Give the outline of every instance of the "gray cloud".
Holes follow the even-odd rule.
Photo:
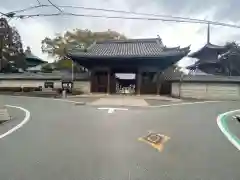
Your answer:
[[[167,14],[177,16],[182,16],[194,18],[196,17],[207,18],[211,20],[225,21],[238,22],[240,13],[238,9],[240,6],[240,0],[210,0],[206,1],[190,0],[160,0],[162,1],[156,0],[147,1],[145,0],[125,0],[121,1],[117,0],[84,0],[80,1],[76,0],[52,0],[53,3],[60,5],[65,5],[86,6],[91,7],[112,9],[123,10],[148,13]],[[67,17],[52,17],[48,20],[55,26],[58,27],[66,23],[71,26],[75,23],[77,27],[78,26],[76,22],[82,22],[79,24],[88,24],[89,19],[95,23],[103,20],[96,19]],[[16,0],[9,0],[2,4],[1,3],[1,8],[5,9],[8,11],[20,9],[31,5],[38,4],[37,0],[22,0],[17,2]],[[26,12],[27,14],[36,13],[54,13],[58,11],[56,9],[51,7],[52,8],[45,8],[37,9]],[[65,11],[79,13],[99,14],[101,12],[92,11],[88,11],[80,9],[70,9],[66,8]],[[43,4],[49,4],[48,0],[38,0]],[[110,15],[118,15],[112,13]]]
[[[61,5],[75,5],[95,7],[108,8],[120,9],[125,10],[132,10],[146,12],[150,12],[160,14],[165,14],[180,15],[193,16],[197,14],[200,14],[206,11],[210,10],[214,8],[216,11],[214,17],[219,20],[222,19],[226,19],[234,21],[238,20],[239,14],[240,0],[214,0],[202,1],[194,0],[196,1],[190,0],[160,0],[162,1],[156,0],[149,1],[141,0],[129,0],[125,1],[109,0],[82,0],[84,1],[70,0],[67,1],[63,0],[51,0],[55,3]],[[9,0],[0,5],[1,7],[8,10],[14,10],[29,6],[34,4],[38,4],[36,0],[25,0],[17,1],[13,0]],[[43,4],[49,4],[48,0],[38,0]],[[44,11],[39,9],[34,12]],[[53,11],[52,7],[49,11]]]
[[[240,22],[240,13],[239,9],[240,5],[240,1],[238,0],[230,0],[232,1],[227,1],[222,5],[221,9],[218,9],[215,14],[215,16],[214,16],[216,20],[225,20],[235,22]]]
[[[129,37],[155,37],[158,33],[162,38],[164,43],[170,46],[175,46],[180,45],[184,46],[192,44],[192,47],[197,47],[204,44],[206,41],[206,25],[200,25],[172,23],[166,23],[159,21],[146,21],[94,18],[72,17],[46,17],[44,18],[37,18],[22,20],[17,20],[10,22],[14,25],[16,25],[20,32],[26,45],[29,44],[33,46],[33,50],[37,55],[41,55],[40,46],[41,39],[42,39],[46,36],[52,36],[56,33],[75,28],[89,29],[99,31],[110,29],[122,32]],[[170,15],[215,20],[231,23],[238,23],[240,12],[238,9],[240,6],[240,0],[210,0],[206,1],[192,0],[137,0],[80,0],[50,0],[54,3],[61,5],[67,5],[82,6],[120,10],[140,12],[145,13],[166,14]],[[221,43],[234,40],[240,40],[240,36],[237,29],[218,27],[211,27],[211,41],[214,43]],[[19,1],[13,0],[8,0],[1,4],[0,11],[7,12],[20,9],[38,4],[37,0],[23,0]],[[107,13],[92,11],[88,11],[80,9],[63,9],[66,11],[81,14],[102,14],[114,16],[120,15],[123,16],[130,16],[128,15]],[[52,7],[51,8],[37,9],[26,12],[26,14],[45,13],[54,13],[58,11]],[[38,0],[43,4],[49,4],[47,0]]]

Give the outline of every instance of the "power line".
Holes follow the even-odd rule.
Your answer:
[[[28,11],[34,9],[48,7],[52,7],[52,5],[47,5],[39,4],[41,5],[31,6],[23,9],[12,11],[14,13],[18,13]]]
[[[191,18],[182,17],[178,16],[166,15],[157,14],[145,13],[140,13],[128,11],[118,10],[109,9],[99,8],[94,8],[79,6],[63,5],[59,5],[56,7],[60,8],[64,8],[81,9],[89,10],[100,11],[108,12],[121,13],[127,14],[142,15],[147,16],[162,17],[166,18],[181,19],[196,21],[202,21],[202,22],[206,21],[206,20]],[[42,5],[32,6],[24,9],[13,11],[12,12],[16,13],[23,12],[34,9],[48,7],[52,7],[52,5],[46,5],[40,4]]]
[[[204,21],[204,20],[192,18],[187,18],[178,16],[166,15],[157,14],[147,13],[141,13],[128,11],[120,10],[107,9],[101,8],[94,8],[79,6],[72,6],[67,5],[63,6],[58,6],[61,7],[66,8],[83,9],[88,10],[103,11],[107,12],[122,13],[127,14],[142,15],[147,16],[162,17],[166,18],[181,19],[196,21]]]
[[[56,5],[49,0],[47,1],[60,12],[62,13],[63,11]]]
[[[236,25],[222,23],[218,22],[206,21],[193,21],[181,19],[174,19],[160,18],[156,18],[138,17],[133,17],[115,16],[95,15],[89,14],[81,14],[69,13],[64,12],[64,13],[46,14],[38,14],[20,15],[13,16],[15,17],[22,18],[41,17],[61,16],[69,16],[84,17],[101,18],[114,19],[118,19],[135,20],[140,20],[155,21],[172,22],[186,23],[203,24],[209,24],[223,26],[236,28],[240,28],[240,26]]]
[[[2,16],[6,16],[6,14],[2,12],[0,12],[0,13]]]
[[[190,23],[207,24],[218,25],[223,26],[236,28],[240,28],[240,26],[236,25],[235,25],[213,21],[199,19],[182,17],[178,16],[164,15],[157,14],[143,13],[132,12],[128,11],[117,10],[98,8],[93,8],[80,6],[76,6],[64,5],[66,6],[59,5],[57,6],[54,4],[49,0],[48,1],[52,4],[50,5],[45,5],[41,4],[41,5],[34,6],[19,10],[15,11],[11,11],[14,13],[24,12],[33,9],[48,7],[53,7],[53,6],[58,9],[61,13],[62,14],[40,14],[24,15],[20,15],[17,17],[21,16],[21,18],[37,17],[52,16],[67,15],[89,17],[94,17],[98,18],[103,17],[101,18],[120,19],[124,19],[143,20],[152,20],[157,21],[155,20],[164,21],[181,22]],[[136,17],[130,17],[110,16],[96,15],[84,14],[64,13],[63,12],[60,8],[73,8],[89,10],[102,11],[108,12],[121,13],[139,15],[147,16],[162,17],[160,18],[146,18],[140,17],[142,18]],[[167,19],[162,19],[164,18],[169,18]]]

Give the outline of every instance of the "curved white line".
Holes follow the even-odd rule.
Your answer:
[[[25,116],[22,122],[11,129],[5,133],[0,135],[0,139],[1,139],[7,136],[8,135],[9,135],[20,128],[29,121],[30,117],[30,112],[28,110],[18,106],[6,105],[5,106],[13,108],[16,108],[21,110],[25,112]]]
[[[229,111],[219,115],[217,118],[217,124],[222,133],[226,136],[229,141],[239,150],[240,150],[240,144],[235,140],[231,134],[227,131],[222,122],[222,118],[223,120],[224,116],[227,116],[232,113],[240,111],[240,110],[232,110],[234,111]]]

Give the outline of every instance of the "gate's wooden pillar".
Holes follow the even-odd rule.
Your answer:
[[[111,71],[112,70],[108,69],[107,74],[107,94],[111,94],[110,93],[111,88],[110,90],[111,87]]]
[[[95,90],[95,86],[97,86],[93,83],[95,83],[95,71],[92,69],[90,73],[91,73],[90,76],[90,93],[93,93]]]
[[[142,78],[142,74],[141,70],[138,70],[137,75],[137,95],[140,95],[141,94],[141,90]]]
[[[160,95],[161,85],[160,79],[161,71],[159,70],[157,71],[157,75],[156,88],[157,86],[156,94],[159,95]]]

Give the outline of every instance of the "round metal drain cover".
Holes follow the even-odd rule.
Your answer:
[[[165,136],[163,135],[162,135],[155,133],[149,133],[147,136],[143,137],[143,139],[150,143],[157,144],[161,144],[164,140]]]
[[[159,150],[161,152],[163,150],[164,144],[171,138],[162,134],[151,132],[149,132],[148,135],[144,136],[145,137],[140,137],[139,140],[146,143],[150,145],[154,148]]]

